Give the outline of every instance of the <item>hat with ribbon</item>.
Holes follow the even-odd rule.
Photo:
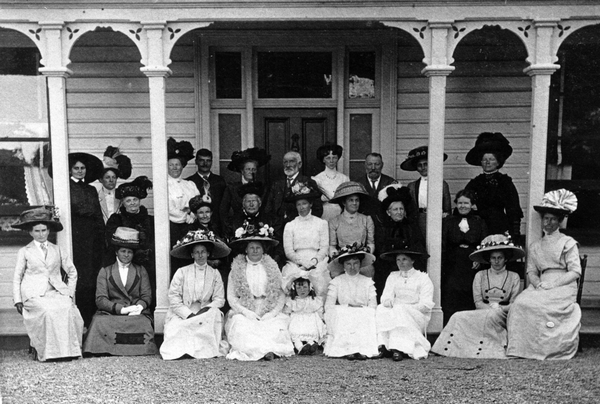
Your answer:
[[[289,190],[286,194],[285,199],[286,202],[295,202],[299,200],[304,199],[310,201],[320,197],[321,193],[318,189],[313,187],[310,183],[300,182],[302,181],[298,181],[292,185]]]
[[[540,213],[550,213],[562,216],[568,215],[576,211],[578,203],[577,197],[571,191],[564,189],[559,189],[557,190],[549,191],[543,196],[541,205],[534,205],[535,210]]]
[[[348,258],[355,257],[361,260],[360,268],[364,268],[373,264],[376,259],[374,255],[369,252],[368,247],[362,245],[362,244],[356,242],[351,245],[347,245],[341,248],[338,253],[333,255],[329,264],[328,263],[328,268],[332,276],[333,277],[344,272],[344,268],[343,261]]]
[[[37,207],[23,211],[20,215],[19,221],[10,226],[14,228],[30,231],[35,225],[44,224],[49,228],[49,230],[57,232],[63,230],[63,227],[59,220],[57,208],[50,205]]]
[[[391,184],[383,188],[378,194],[378,199],[381,203],[381,210],[386,211],[393,202],[402,202],[406,210],[412,203],[412,198],[409,191],[407,187],[402,186],[402,185],[398,183],[396,184]]]
[[[426,160],[427,162],[428,156],[428,146],[421,146],[414,149],[410,150],[405,160],[401,163],[400,168],[406,171],[417,171],[417,163],[421,160]],[[449,157],[444,153],[444,161]]]
[[[506,261],[513,261],[525,257],[525,252],[523,248],[514,244],[509,234],[496,234],[494,235],[490,235],[484,238],[476,248],[477,249],[468,256],[473,261],[481,263],[489,263],[487,259],[489,255],[486,253],[490,253],[494,251],[506,251],[510,252],[510,258]]]
[[[193,231],[188,231],[186,235],[177,241],[170,253],[171,256],[178,258],[187,259],[191,258],[191,252],[194,245],[199,244],[211,245],[212,249],[211,258],[222,258],[227,256],[230,254],[231,250],[223,241],[216,237],[212,231],[202,230],[191,230]]]
[[[333,198],[328,202],[332,203],[336,203],[340,204],[344,202],[346,198],[351,195],[358,195],[360,199],[361,203],[369,199],[370,197],[364,186],[360,183],[353,181],[348,181],[339,185],[335,192]]]
[[[137,197],[138,199],[142,199],[146,198],[148,194],[148,190],[152,188],[152,183],[147,176],[139,176],[132,181],[128,183],[124,183],[120,185],[116,188],[115,197],[122,200],[126,197],[131,196]]]
[[[261,222],[257,224],[251,223],[247,220],[245,220],[241,227],[237,228],[234,233],[234,237],[230,243],[230,248],[244,246],[249,242],[254,241],[258,241],[269,247],[278,245],[279,241],[274,239],[274,229],[268,224]]]
[[[104,168],[100,177],[101,178],[107,171],[114,170],[118,178],[127,179],[131,176],[132,171],[132,167],[131,160],[125,155],[121,153],[119,147],[108,146],[104,153],[102,163],[103,161]]]
[[[118,247],[123,247],[133,249],[139,248],[140,244],[139,235],[139,231],[132,228],[126,227],[117,227],[111,239],[111,244]]]

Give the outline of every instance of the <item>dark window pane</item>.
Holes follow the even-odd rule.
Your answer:
[[[371,151],[372,139],[372,114],[350,114],[350,149],[349,153],[350,159],[350,178],[359,178],[364,176],[364,157]]]
[[[242,99],[242,70],[241,53],[237,52],[215,52],[215,68],[216,90],[216,98],[221,99]]]
[[[376,62],[376,52],[349,52],[349,79],[348,98],[375,98],[375,84]]]
[[[258,52],[258,98],[332,98],[332,54],[328,52]]]
[[[218,132],[220,141],[219,145],[220,163],[220,173],[228,182],[239,181],[239,175],[227,169],[232,153],[237,150],[240,150],[241,144],[241,114],[219,114],[218,119]]]
[[[37,48],[0,48],[0,59],[3,63],[0,63],[0,75],[37,75],[39,66],[38,59],[39,61],[39,53]]]

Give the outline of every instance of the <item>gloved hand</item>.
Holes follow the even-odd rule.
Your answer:
[[[387,299],[382,302],[382,303],[384,307],[389,308],[393,308],[393,300],[391,299]]]
[[[488,305],[493,309],[499,308],[500,306],[498,302],[493,302]]]
[[[143,308],[142,306],[138,304],[139,305],[131,306],[129,307],[133,307],[133,310],[129,312],[128,316],[140,315],[143,310]]]
[[[127,307],[123,307],[120,311],[120,314],[123,315],[127,315],[133,311],[135,307],[136,306],[125,306]]]

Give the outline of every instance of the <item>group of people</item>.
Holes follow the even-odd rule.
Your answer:
[[[412,149],[400,168],[419,172],[421,178],[405,186],[383,173],[382,155],[370,152],[365,158],[365,176],[353,181],[336,169],[343,150],[339,145],[325,144],[316,153],[325,170],[312,178],[301,174],[302,158],[294,151],[283,156],[284,178],[266,186],[257,181],[257,170],[269,162],[271,156],[257,147],[234,153],[227,168],[240,174],[240,181],[228,184],[211,170],[213,153],[203,148],[196,153],[197,174],[182,180],[182,169],[194,156],[192,144],[168,139],[168,152],[170,237],[172,241],[169,304],[160,353],[165,360],[188,356],[199,358],[221,356],[241,360],[271,360],[275,357],[322,352],[327,356],[360,359],[386,356],[398,361],[406,357],[424,359],[432,347],[425,336],[432,310],[434,286],[426,273],[425,228],[427,209],[427,146]],[[568,358],[576,352],[580,314],[572,293],[580,269],[576,241],[557,230],[562,219],[576,207],[572,193],[562,190],[546,196],[542,205],[534,207],[543,214],[544,238],[531,246],[527,270],[530,287],[517,298],[521,279],[505,265],[524,256],[519,240],[522,214],[516,189],[509,176],[498,171],[513,151],[508,141],[501,133],[482,133],[466,157],[467,163],[481,166],[484,172],[455,195],[456,208],[452,211],[448,184],[443,185],[442,303],[445,327],[432,350],[446,356]],[[159,352],[154,341],[152,314],[155,304],[154,226],[152,217],[140,202],[153,184],[145,176],[116,186],[117,179],[131,176],[131,164],[116,148],[108,148],[103,162],[87,153],[70,154],[74,260],[47,240],[49,231],[63,228],[51,209],[26,210],[15,227],[30,231],[34,241],[20,251],[14,281],[14,299],[40,360],[89,354],[142,355]],[[55,323],[54,315],[39,308],[51,306],[69,313],[70,324]],[[58,250],[53,263],[40,260],[41,245],[51,245]],[[33,283],[45,283],[34,296],[21,293]],[[58,327],[69,333],[57,338]],[[97,190],[88,184],[99,178]],[[25,255],[36,247],[37,257]],[[100,248],[81,249],[97,242]],[[60,277],[61,266],[68,276]]]

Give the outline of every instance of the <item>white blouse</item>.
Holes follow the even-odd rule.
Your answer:
[[[189,208],[189,200],[193,197],[200,194],[196,186],[192,181],[188,181],[180,178],[176,179],[168,175],[168,186],[169,208],[169,218],[172,223],[186,223],[189,213],[184,211],[185,208]]]
[[[328,202],[334,195],[335,191],[341,184],[345,182],[350,181],[349,177],[342,173],[336,170],[331,170],[326,167],[324,171],[311,178],[316,182],[323,194],[321,197],[323,202]]]
[[[246,272],[246,276],[249,288],[254,297],[259,298],[266,296],[268,279],[266,271],[263,265],[260,261],[256,263],[247,260]]]
[[[383,303],[388,300],[392,300],[396,304],[405,304],[412,305],[418,310],[423,313],[429,313],[434,306],[433,297],[434,289],[432,281],[427,274],[413,268],[406,272],[397,271],[391,272],[386,281],[385,287],[381,297],[381,302]]]
[[[298,216],[286,225],[284,231],[284,250],[287,258],[291,261],[299,265],[310,267],[311,262],[301,262],[306,259],[306,254],[298,254],[303,250],[310,250],[310,259],[315,258],[320,262],[327,256],[329,244],[329,232],[328,223],[324,220],[314,216],[309,213],[306,217]]]

